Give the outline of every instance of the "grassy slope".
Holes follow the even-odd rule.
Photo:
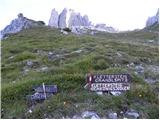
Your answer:
[[[85,35],[77,36],[72,34],[66,35],[62,35],[58,30],[45,27],[28,30],[25,30],[17,34],[13,35],[6,40],[2,41],[2,118],[60,118],[68,116],[71,117],[74,115],[86,110],[95,110],[102,118],[106,113],[106,111],[111,109],[117,112],[123,111],[124,107],[136,109],[140,114],[140,118],[158,118],[158,82],[152,85],[147,84],[144,80],[145,77],[150,77],[158,79],[158,74],[152,73],[151,71],[147,71],[148,66],[158,66],[158,33],[143,31],[137,31],[122,33],[117,33],[113,34],[109,33],[99,33],[95,36]],[[128,73],[132,75],[131,90],[118,97],[109,95],[99,96],[92,92],[89,92],[82,87],[86,84],[85,79],[85,75],[90,72],[97,73]],[[34,85],[40,85],[44,82],[46,84],[57,84],[58,88],[58,93],[53,97],[47,100],[43,103],[37,104],[34,108],[32,114],[27,113],[29,107],[26,101],[26,95],[32,94],[31,87]],[[145,68],[145,74],[141,76],[136,75],[134,67],[128,68],[127,65],[131,63],[142,64]],[[26,66],[26,60],[31,60],[37,63],[36,65],[31,68]],[[48,52],[53,52],[62,57],[54,57],[51,59],[48,58]],[[48,72],[42,72],[38,70],[43,66],[48,66]],[[147,41],[153,39],[155,40],[152,44]],[[24,69],[28,69],[28,73],[24,73]],[[82,50],[80,53],[76,52],[78,50]],[[118,56],[119,52],[122,56]],[[66,105],[62,104],[66,101]],[[120,66],[115,66],[116,63]]]

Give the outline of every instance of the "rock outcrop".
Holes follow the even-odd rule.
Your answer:
[[[106,26],[106,24],[98,24],[95,26],[95,30],[100,31],[109,32],[113,33],[111,32],[116,32],[118,31],[114,28],[110,26]]]
[[[35,27],[43,26],[46,24],[42,21],[36,21],[29,19],[25,17],[24,17],[22,13],[19,13],[18,16],[19,17],[11,21],[10,25],[6,26],[1,32],[1,38],[4,38],[8,35],[14,33],[20,32],[21,30]]]
[[[51,16],[48,24],[48,25],[52,27],[58,28],[58,23],[59,17],[58,13],[54,8],[51,13],[52,18]]]
[[[72,33],[79,34],[87,33],[88,30],[94,30],[108,32],[117,32],[117,30],[112,27],[109,27],[104,24],[98,24],[95,26],[91,24],[87,15],[82,16],[80,13],[76,12],[72,9],[70,9],[64,8],[62,12],[58,15],[58,13],[54,8],[52,11],[51,16],[49,22],[49,24],[48,25],[52,27],[64,29],[64,28],[68,28],[70,29]]]
[[[146,27],[150,26],[157,22],[159,23],[159,8],[155,16],[149,17],[147,21],[146,22]]]
[[[66,21],[67,15],[66,17],[67,11],[66,7],[59,16],[58,25],[59,28],[64,28],[68,25],[66,25]],[[52,19],[52,16],[51,17]]]
[[[58,14],[55,10],[54,8],[52,11],[52,13],[50,18],[49,23],[48,25],[52,27],[60,28],[64,29],[62,28],[71,28],[72,30],[72,27],[88,26],[90,25],[90,23],[87,15],[81,16],[81,14],[74,11],[75,10],[65,8],[58,16]]]

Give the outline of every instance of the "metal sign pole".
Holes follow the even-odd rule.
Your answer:
[[[46,100],[46,97],[45,86],[43,82],[43,89],[45,97]]]

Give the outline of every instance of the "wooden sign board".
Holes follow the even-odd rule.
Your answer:
[[[129,83],[131,79],[130,75],[128,74],[91,74],[87,77],[87,81],[90,87],[90,90],[93,91],[125,91],[130,89],[130,83]]]
[[[32,95],[28,95],[27,98],[27,99],[32,101],[37,100],[44,100],[52,95],[53,94],[48,94],[47,92],[46,97],[45,99],[45,94],[43,93],[36,93]]]
[[[56,93],[57,91],[57,86],[55,85],[47,85],[43,86],[45,87],[45,92],[48,93]],[[37,92],[42,93],[44,92],[44,89],[42,85],[40,86],[34,86],[31,88]]]
[[[32,89],[37,92],[32,95],[27,95],[27,100],[29,101],[44,100],[51,96],[52,95],[57,92],[57,85],[44,85],[44,82],[43,85],[39,86],[33,86]]]

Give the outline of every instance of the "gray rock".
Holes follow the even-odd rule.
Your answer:
[[[139,118],[140,116],[138,112],[132,109],[130,110],[129,110],[125,113],[125,117],[135,119]]]
[[[81,115],[83,119],[88,118],[96,119],[100,119],[100,118],[97,114],[97,113],[89,111],[86,111],[81,114]]]
[[[81,53],[83,51],[81,50],[78,50],[74,51],[74,53]]]
[[[118,57],[122,57],[122,54],[118,52],[117,53]]]
[[[16,83],[16,81],[12,81],[12,83]]]
[[[117,119],[118,117],[117,118],[117,113],[116,112],[112,112],[108,114],[109,119]]]
[[[27,29],[35,27],[44,26],[44,22],[39,21],[35,21],[27,18],[23,16],[23,15],[21,12],[19,15],[18,13],[18,18],[14,20],[11,21],[10,25],[6,26],[1,32],[1,35],[2,39],[9,35],[10,34],[16,33],[19,32],[24,29]]]
[[[51,13],[51,15],[48,25],[52,27],[58,28],[58,23],[59,17],[58,13],[54,8]]]
[[[153,40],[148,40],[149,43],[153,43],[155,41]]]
[[[43,66],[45,67],[40,68],[40,71],[44,72],[48,71],[48,67],[47,66]]]
[[[27,66],[32,67],[33,66],[33,62],[29,60],[26,62]]]
[[[120,96],[122,93],[123,92],[117,91],[111,91],[110,93],[114,96]]]
[[[147,79],[144,79],[146,83],[151,84],[153,84],[157,82],[158,81],[150,78],[145,78]]]
[[[140,74],[144,73],[144,67],[143,67],[140,65],[139,65],[135,67],[137,73]]]
[[[146,22],[146,27],[150,26],[157,22],[159,23],[159,10],[158,8],[156,15],[148,18],[148,20]]]
[[[65,35],[68,35],[68,32],[63,30],[61,30],[61,33]]]
[[[12,59],[16,56],[10,56],[9,59]]]
[[[71,118],[74,119],[82,119],[82,117],[78,115],[75,115]]]
[[[103,95],[103,92],[95,92],[99,95]]]

